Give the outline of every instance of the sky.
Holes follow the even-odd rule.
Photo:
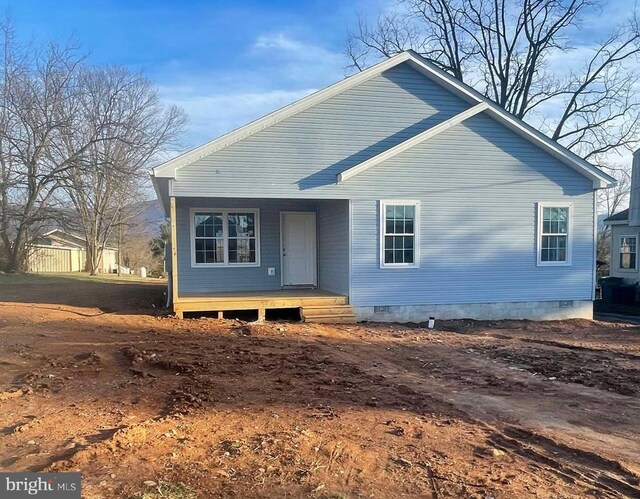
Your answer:
[[[20,37],[33,37],[39,41],[75,39],[89,55],[90,63],[125,65],[136,71],[140,70],[157,85],[164,102],[181,106],[191,116],[182,142],[185,149],[196,146],[343,78],[348,64],[344,51],[347,29],[352,27],[358,12],[376,14],[394,0],[328,0],[210,1],[198,0],[172,1],[108,0],[0,1],[0,7],[9,8]]]
[[[345,77],[348,61],[344,53],[347,31],[356,25],[358,13],[374,20],[380,12],[394,9],[398,0],[238,0],[234,1],[174,0],[40,0],[0,0],[0,7],[10,10],[19,36],[40,41],[73,39],[81,45],[91,63],[125,65],[135,71],[141,71],[157,85],[164,103],[181,105],[191,117],[182,141],[182,150],[192,148]],[[586,19],[583,27],[571,33],[571,43],[578,48],[572,61],[563,57],[551,62],[555,71],[567,71],[580,62],[579,55],[588,53],[591,46],[628,13],[630,0],[610,0],[605,15],[594,15]]]

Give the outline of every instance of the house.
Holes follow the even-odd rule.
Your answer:
[[[86,244],[84,238],[56,229],[35,238],[29,246],[27,254],[27,268],[29,272],[39,273],[54,272],[79,272],[85,270],[86,256]],[[117,269],[118,260],[117,255],[117,249],[105,246],[99,266],[99,273],[110,273]]]
[[[225,310],[256,309],[261,317],[272,308],[300,308],[305,321],[422,321],[428,318],[520,319],[592,318],[596,257],[596,191],[614,185],[614,179],[508,113],[483,96],[432,65],[413,52],[404,52],[156,167],[152,172],[153,185],[171,222],[171,290],[175,313],[213,311],[224,317]]]
[[[623,278],[626,284],[635,284],[640,282],[640,275],[638,257],[638,245],[640,233],[640,149],[634,152],[633,159],[629,208],[614,214],[603,221],[603,223],[610,226],[611,230],[610,245],[610,257],[609,276]]]

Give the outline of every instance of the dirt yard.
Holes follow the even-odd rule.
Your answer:
[[[0,276],[0,470],[81,470],[85,498],[303,497],[322,498],[390,497],[640,497],[640,327],[584,321],[547,322],[439,322],[434,332],[418,325],[325,326],[283,322],[258,324],[208,319],[176,320],[161,312],[163,283],[61,277]]]

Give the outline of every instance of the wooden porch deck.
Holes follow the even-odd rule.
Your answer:
[[[300,308],[302,320],[321,322],[356,322],[347,296],[318,289],[284,289],[282,290],[270,290],[247,292],[234,291],[230,292],[196,293],[181,294],[174,302],[174,311],[179,318],[183,318],[184,312],[217,312],[219,318],[224,318],[224,311],[251,310],[258,310],[258,320],[264,320],[267,309]]]

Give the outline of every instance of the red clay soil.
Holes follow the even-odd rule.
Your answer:
[[[457,321],[439,322],[433,331],[417,325],[380,325],[334,326],[279,322],[259,324],[209,319],[179,320],[159,314],[163,285],[63,279],[3,283],[0,275],[0,469],[16,471],[83,471],[83,497],[302,497],[325,498],[387,497],[640,497],[640,327],[584,321],[534,323],[525,321],[491,322]]]

